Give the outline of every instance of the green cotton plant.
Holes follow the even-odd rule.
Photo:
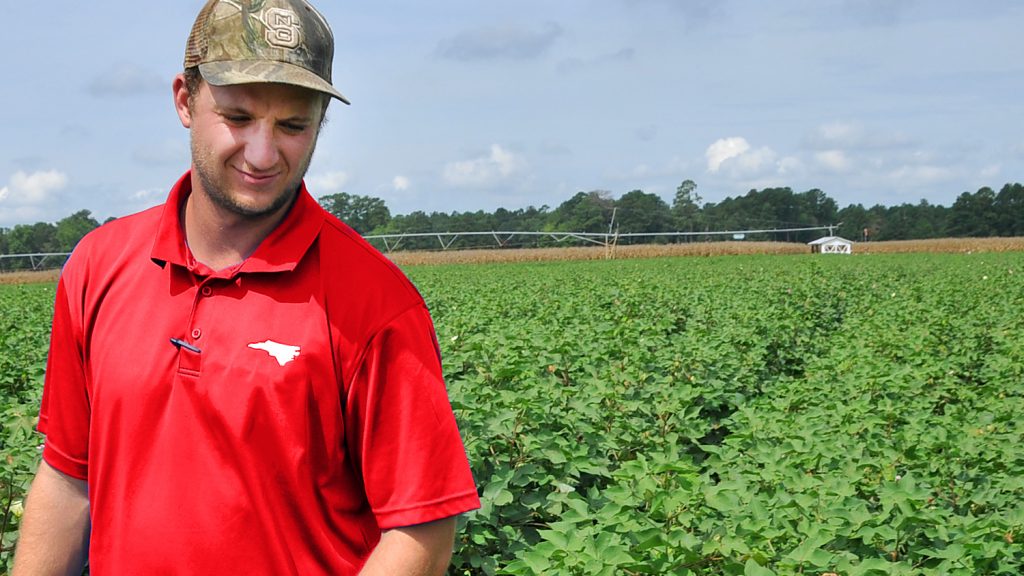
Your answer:
[[[485,505],[467,518],[450,574],[696,574],[705,575],[826,574],[1018,574],[1024,564],[1020,543],[1023,464],[1019,456],[1024,389],[1021,334],[1024,330],[1024,293],[1017,288],[1024,255],[906,255],[834,258],[808,256],[740,257],[415,268],[410,271],[434,311],[452,397]]]
[[[55,287],[49,284],[34,285],[0,285],[0,573],[6,573],[11,569],[25,495],[39,462],[42,437],[35,432],[43,381]]]
[[[1024,439],[1024,290],[1019,289],[1024,253],[821,256],[759,256],[421,267],[408,269],[434,315],[448,389],[483,503],[480,510],[461,516],[450,575],[606,574],[724,576],[813,575],[1018,575],[1024,570],[1024,463],[1019,452]],[[13,497],[4,502],[5,510],[18,501],[38,457],[39,436],[32,431],[43,374],[53,286],[0,288],[0,421]],[[7,551],[17,536],[17,520],[12,513],[3,542]]]

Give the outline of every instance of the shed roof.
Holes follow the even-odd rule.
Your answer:
[[[853,245],[852,241],[836,236],[826,236],[815,240],[808,243],[808,245],[820,245],[828,243],[841,243]]]

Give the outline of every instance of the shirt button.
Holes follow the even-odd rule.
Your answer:
[[[203,286],[201,289],[201,294],[204,296],[210,296],[213,292],[211,287],[207,286]]]
[[[193,340],[197,340],[201,337],[202,333],[200,329],[196,328],[192,330],[191,335],[193,339]]]

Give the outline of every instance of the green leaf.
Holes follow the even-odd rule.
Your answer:
[[[762,566],[752,559],[748,559],[744,566],[744,576],[775,576],[775,572]]]

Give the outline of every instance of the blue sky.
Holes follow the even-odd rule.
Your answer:
[[[315,196],[344,191],[383,198],[393,213],[510,209],[559,204],[579,191],[606,190],[616,197],[638,188],[669,201],[681,180],[693,179],[704,201],[715,202],[768,186],[788,186],[799,192],[819,187],[840,204],[952,203],[959,193],[1024,180],[1024,59],[1020,58],[1019,35],[1024,26],[1024,3],[1014,0],[702,0],[414,1],[317,2],[336,33],[335,83],[354,105],[334,105],[306,180]],[[7,82],[0,119],[0,226],[56,220],[84,208],[100,219],[127,214],[162,202],[171,184],[188,168],[188,136],[172,109],[170,82],[180,69],[185,40],[201,0],[156,3],[120,0],[97,3],[60,1],[8,3],[5,9],[7,47],[3,56]]]

